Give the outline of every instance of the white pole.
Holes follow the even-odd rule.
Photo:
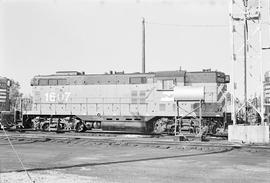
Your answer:
[[[234,66],[236,58],[234,57],[236,56],[235,54],[234,37],[234,26],[232,17],[233,15],[233,1],[229,1],[229,22],[230,26],[229,27],[230,35],[231,49],[232,53],[231,56],[232,68],[232,72],[231,83],[232,81],[231,88],[231,106],[231,117],[233,121],[233,125],[237,124],[236,123],[235,112],[235,99],[234,101],[235,95],[235,90],[234,86],[235,82],[234,73]]]
[[[260,103],[261,107],[261,115],[260,113],[261,119],[261,125],[264,125],[264,85],[263,80],[264,82],[263,66],[262,48],[262,40],[261,25],[262,27],[261,23],[262,19],[260,16],[259,23],[260,23],[259,26],[259,33],[260,39],[259,37],[260,45],[260,58],[259,56],[260,62],[260,78],[261,84],[260,82],[261,86],[261,99]],[[261,12],[261,0],[259,0],[258,11]],[[268,1],[268,7],[269,5],[269,0]]]
[[[263,64],[263,60],[262,45],[262,17],[260,16],[258,20],[259,28],[258,26],[259,38],[259,55],[258,59],[260,63],[260,80],[259,78],[260,84],[260,91],[261,98],[260,105],[260,109],[261,125],[264,125],[264,92],[264,85],[263,80],[264,82]],[[261,5],[262,7],[261,0],[258,0],[258,11],[262,16],[261,9]],[[268,1],[268,8],[267,13],[268,11],[268,17],[270,14],[270,7],[269,0]]]

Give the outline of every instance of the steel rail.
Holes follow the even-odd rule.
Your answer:
[[[269,149],[270,151],[270,145],[252,145],[236,143],[223,142],[217,141],[219,142],[209,142],[187,141],[176,141],[175,142],[173,138],[167,138],[161,139],[145,137],[132,137],[118,136],[114,137],[102,136],[96,136],[74,135],[69,135],[51,134],[53,133],[47,134],[42,134],[31,133],[27,134],[9,134],[11,137],[18,138],[44,139],[47,139],[46,142],[52,140],[70,140],[75,139],[88,140],[89,142],[100,143],[113,143],[117,145],[117,143],[125,143],[135,145],[137,144],[140,145],[165,146],[171,146],[194,147],[215,147],[232,148],[230,147],[237,148],[261,149]],[[41,141],[36,141],[39,142],[43,142]]]

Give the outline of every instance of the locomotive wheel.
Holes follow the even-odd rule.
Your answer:
[[[76,132],[85,132],[86,130],[86,129],[85,125],[81,122],[77,123],[77,124],[75,128]]]
[[[49,123],[44,123],[41,128],[43,132],[44,131],[48,131],[49,129]]]
[[[101,127],[101,123],[99,122],[94,122],[93,124],[93,128],[96,129],[100,129]]]
[[[167,122],[165,118],[162,118],[158,120],[154,123],[154,133],[160,134],[161,133],[165,132],[167,128],[166,122]]]

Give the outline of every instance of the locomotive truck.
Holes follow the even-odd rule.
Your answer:
[[[31,82],[33,93],[33,101],[32,110],[24,113],[23,118],[23,124],[25,128],[32,128],[44,130],[75,130],[80,132],[90,130],[120,131],[142,133],[156,133],[171,132],[176,128],[174,124],[175,117],[177,112],[181,116],[185,116],[182,121],[187,130],[193,131],[198,125],[198,121],[195,117],[200,112],[196,110],[191,113],[189,111],[196,109],[199,104],[196,102],[181,102],[178,108],[173,100],[163,100],[166,99],[171,99],[170,91],[176,86],[197,86],[204,87],[205,93],[205,99],[202,108],[202,114],[203,124],[211,126],[213,131],[224,123],[226,97],[225,99],[224,95],[227,89],[227,85],[230,81],[229,76],[221,72],[208,70],[189,72],[183,70],[165,71],[142,73],[111,72],[103,74],[85,74],[84,72],[70,71],[60,71],[55,74],[49,75],[38,75],[33,78]]]

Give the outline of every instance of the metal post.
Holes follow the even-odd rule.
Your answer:
[[[175,136],[177,133],[177,127],[179,115],[179,103],[177,102],[179,102],[177,99],[176,104],[177,116],[175,118]]]
[[[16,107],[14,105],[14,111],[13,118],[14,118],[13,121],[15,125],[16,123]]]
[[[21,108],[20,113],[21,117],[20,115],[21,119],[20,117],[21,121],[23,121],[23,100],[24,99],[20,98],[20,110]]]
[[[228,120],[227,119],[227,113],[228,109],[227,111],[228,106],[227,97],[227,93],[223,94],[225,98],[225,112],[222,113],[225,115],[223,121],[223,130],[225,130],[225,126]]]
[[[145,20],[143,17],[142,22],[142,73],[145,73]]]
[[[176,126],[177,122],[176,124],[177,116],[175,116],[175,126],[174,133],[176,137]]]
[[[231,1],[229,4],[229,8],[230,28],[230,32],[232,36],[231,35],[231,40],[232,58],[231,56],[232,62],[232,83],[231,92],[232,90],[231,97],[231,117],[233,121],[233,125],[236,125],[235,110],[235,99],[234,101],[235,93],[235,87],[234,89],[235,81],[234,70],[234,66],[236,59],[235,46],[234,41],[235,43],[234,31],[235,33],[235,27],[233,23],[233,5],[234,1]]]
[[[248,23],[247,20],[247,0],[245,0],[243,1],[244,5],[244,13],[245,11],[244,16],[244,94],[245,110],[245,123],[248,123],[247,108],[248,110],[247,95],[247,50],[248,52],[247,47],[247,39],[248,41],[247,32]]]
[[[260,117],[261,115],[261,125],[265,125],[264,121],[265,119],[264,115],[265,113],[264,98],[264,84],[263,77],[264,79],[263,74],[263,63],[262,63],[263,61],[261,60],[261,99],[260,103],[261,109],[260,113],[261,111]]]
[[[202,100],[200,100],[199,114],[199,126],[201,132],[202,126]]]
[[[260,69],[261,75],[260,74],[261,82],[261,98],[260,105],[261,109],[260,113],[261,111],[260,117],[261,115],[261,125],[265,125],[264,120],[265,120],[264,115],[265,111],[264,100],[264,81],[263,64],[262,53],[262,49],[260,50],[261,55],[259,56],[261,56],[260,61],[261,61],[260,65]],[[270,18],[270,4],[269,0],[268,1],[268,18]],[[261,10],[261,1],[259,1],[259,10]],[[262,48],[262,38],[260,37],[261,45],[260,45]],[[261,25],[260,27],[260,32],[261,30]],[[259,35],[261,36],[261,34]]]

